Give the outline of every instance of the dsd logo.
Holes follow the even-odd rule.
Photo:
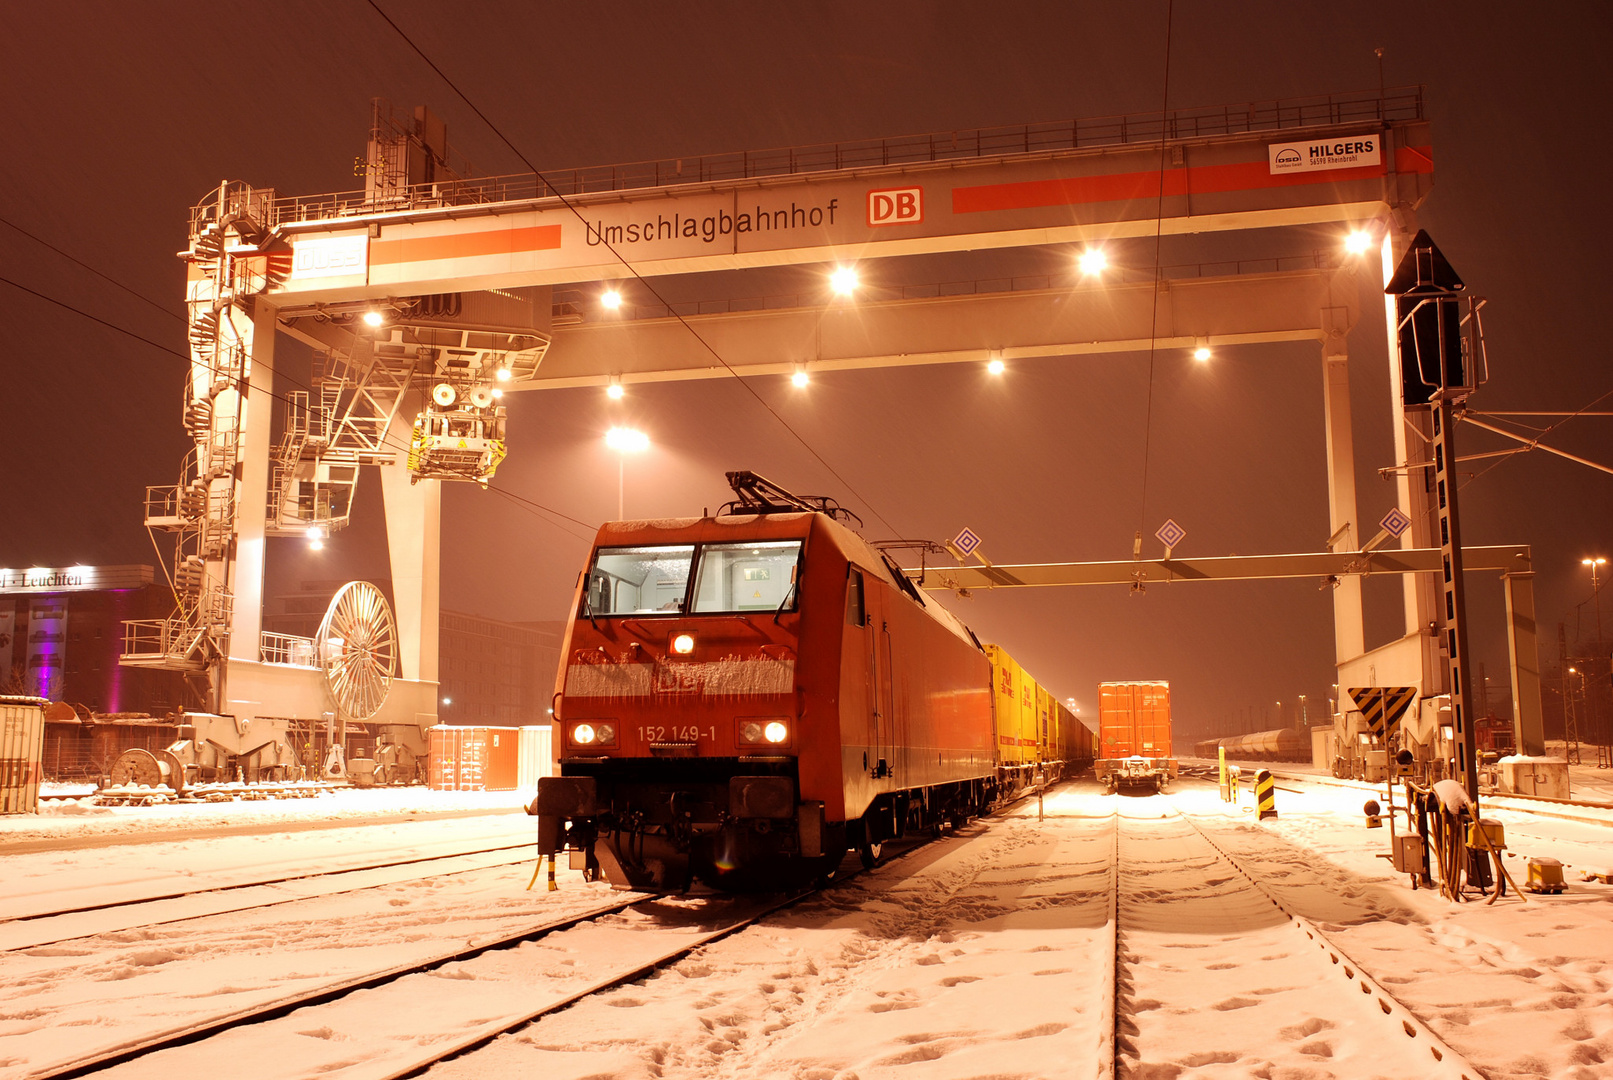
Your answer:
[[[923,221],[922,187],[909,188],[873,190],[868,193],[868,205],[867,222],[869,226],[880,226],[919,223]]]

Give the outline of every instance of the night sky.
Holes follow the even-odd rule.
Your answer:
[[[522,171],[519,159],[363,0],[245,4],[225,2],[9,4],[0,53],[6,136],[0,168],[0,276],[86,314],[0,282],[0,374],[9,429],[0,452],[0,567],[156,562],[139,517],[144,485],[174,483],[188,442],[180,426],[186,212],[225,177],[295,195],[354,189],[373,97],[430,106],[448,121],[450,144],[484,174]],[[996,563],[1130,558],[1132,535],[1173,517],[1189,531],[1181,556],[1320,550],[1328,536],[1319,349],[1311,344],[1226,348],[1207,366],[1164,352],[1153,359],[1151,411],[1147,353],[1018,362],[999,380],[970,364],[819,375],[802,391],[780,376],[752,384],[840,475],[836,478],[732,380],[638,386],[619,404],[588,388],[509,398],[511,455],[493,485],[589,525],[544,516],[472,485],[449,485],[444,500],[443,607],[512,621],[561,620],[596,524],[615,515],[616,459],[600,436],[617,421],[647,430],[654,447],[628,464],[627,516],[687,516],[728,499],[723,471],[749,467],[795,490],[838,496],[866,519],[865,536],[946,538],[971,525]],[[384,9],[541,170],[1159,109],[1164,98],[1166,3],[537,4],[380,0]],[[1613,21],[1605,4],[1181,3],[1172,15],[1168,106],[1183,108],[1366,89],[1386,84],[1425,84],[1435,150],[1435,188],[1419,217],[1474,292],[1485,296],[1491,377],[1474,409],[1578,409],[1613,389],[1605,327],[1608,154],[1605,62]],[[1169,678],[1185,734],[1276,725],[1277,701],[1325,703],[1333,679],[1330,598],[1307,581],[1156,586],[1139,598],[1120,587],[1008,591],[948,601],[985,639],[999,641],[1052,690],[1092,709],[1100,679]],[[1462,494],[1466,542],[1533,544],[1543,668],[1554,664],[1559,621],[1572,643],[1596,636],[1586,555],[1613,554],[1613,477],[1536,451],[1480,466]],[[1393,504],[1393,487],[1375,469],[1392,464],[1382,309],[1369,273],[1351,346],[1360,514],[1370,524]],[[366,484],[355,524],[316,554],[290,539],[270,548],[270,596],[308,581],[387,575],[378,483]],[[1072,251],[1052,248],[864,263],[864,279],[896,284],[1066,270]],[[1332,231],[1166,238],[1163,264],[1310,253],[1338,242]],[[658,282],[675,299],[821,290],[821,266]],[[1474,651],[1500,685],[1507,662],[1499,582],[1470,575]],[[1545,441],[1613,464],[1610,419],[1578,418]],[[1369,647],[1396,634],[1397,582],[1369,582]],[[1114,261],[1148,270],[1152,239],[1112,247]],[[1468,426],[1459,433],[1464,453],[1508,445]],[[306,378],[307,351],[286,345],[286,376]]]

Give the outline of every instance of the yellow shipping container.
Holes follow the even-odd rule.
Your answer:
[[[991,665],[993,706],[1000,759],[1006,765],[1034,763],[1037,759],[1036,684],[1000,646],[988,644],[985,649]]]

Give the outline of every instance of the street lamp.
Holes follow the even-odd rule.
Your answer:
[[[1302,728],[1308,728],[1307,695],[1301,694],[1298,698],[1301,708],[1301,724]]]
[[[1599,603],[1599,567],[1607,563],[1607,559],[1603,557],[1596,557],[1582,559],[1582,564],[1591,568],[1592,583],[1597,622],[1597,640],[1599,644],[1602,640]]]
[[[649,447],[649,439],[645,433],[632,429],[619,427],[610,429],[605,436],[606,445],[618,452],[619,475],[618,480],[618,521],[625,517],[624,506],[625,456],[629,453],[641,452]]]

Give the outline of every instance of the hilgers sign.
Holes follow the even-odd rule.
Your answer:
[[[1272,175],[1285,173],[1381,165],[1381,138],[1377,133],[1314,141],[1268,144],[1269,169]]]

